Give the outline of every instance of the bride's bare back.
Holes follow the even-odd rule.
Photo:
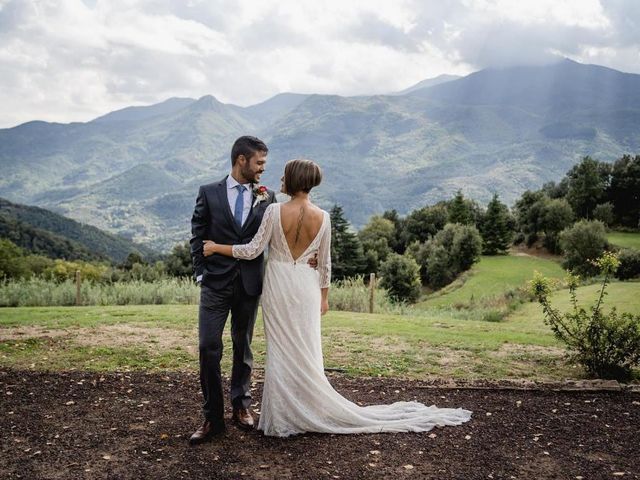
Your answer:
[[[308,202],[303,203],[290,201],[285,203],[281,204],[280,209],[281,225],[291,254],[294,260],[298,258],[302,255],[317,236],[322,226],[324,215],[321,209]]]

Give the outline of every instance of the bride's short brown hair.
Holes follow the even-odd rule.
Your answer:
[[[298,192],[303,191],[308,194],[312,188],[319,185],[322,180],[322,171],[316,163],[310,160],[304,159],[294,159],[286,163],[284,170],[284,186],[287,194],[292,195]]]

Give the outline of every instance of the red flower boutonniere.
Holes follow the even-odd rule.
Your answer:
[[[263,201],[266,201],[269,197],[268,191],[267,187],[259,185],[260,186],[256,186],[253,190],[253,195],[255,199],[253,206],[254,207],[259,203]]]

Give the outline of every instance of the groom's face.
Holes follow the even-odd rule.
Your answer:
[[[241,171],[242,175],[248,182],[257,183],[259,182],[260,178],[266,167],[267,159],[267,153],[262,151],[256,151],[250,159],[245,159],[242,155]]]

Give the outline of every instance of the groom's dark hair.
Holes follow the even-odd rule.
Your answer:
[[[252,136],[242,136],[237,139],[232,146],[231,157],[232,166],[235,164],[239,156],[242,155],[248,160],[258,151],[268,153],[268,149],[265,143],[261,140]]]

